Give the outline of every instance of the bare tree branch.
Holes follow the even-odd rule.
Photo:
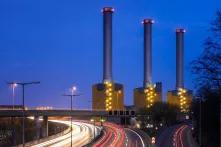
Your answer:
[[[217,16],[215,20],[211,23],[211,31],[212,35],[207,38],[204,43],[204,50],[200,57],[192,62],[191,61],[192,72],[196,77],[195,83],[199,86],[198,88],[204,87],[206,84],[210,86],[210,88],[214,89],[218,89],[221,90],[221,10],[217,11]]]

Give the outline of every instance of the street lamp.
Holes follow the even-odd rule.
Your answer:
[[[95,119],[92,119],[89,121],[93,122],[94,128],[93,135],[94,140],[95,138]]]
[[[10,83],[10,87],[12,88],[12,110],[14,110],[15,100],[15,89],[18,85],[15,83],[11,84]],[[14,121],[14,117],[11,117],[11,123],[13,126],[13,138],[16,136],[14,136],[15,134]],[[14,145],[15,143],[15,139],[13,139],[13,143]]]
[[[12,103],[13,107],[13,111],[14,109],[14,103],[15,99],[14,101],[15,97],[15,88],[19,85],[16,83],[12,83],[14,84],[10,84],[10,85],[12,89],[12,97],[13,105]]]
[[[103,124],[105,121],[102,117],[100,120],[101,124],[102,127],[103,125]]]
[[[80,96],[80,94],[73,94],[75,93],[77,89],[76,86],[73,86],[71,89],[71,94],[65,94],[62,96],[70,97],[71,101],[71,110],[70,114],[71,120],[71,147],[72,147],[72,109],[73,111],[72,105],[73,97],[78,96]]]
[[[16,86],[18,85],[22,86],[22,104],[23,110],[22,108],[23,112],[22,125],[22,139],[23,147],[25,146],[25,118],[24,120],[25,116],[25,93],[24,95],[25,91],[25,86],[33,84],[40,84],[40,82],[38,81],[34,81],[32,82],[8,82],[7,84]]]

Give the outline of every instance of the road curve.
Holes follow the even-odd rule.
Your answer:
[[[140,134],[139,134],[135,131],[131,129],[127,128],[125,128],[126,135],[126,139],[125,146],[128,147],[139,147],[137,146],[141,147],[145,147],[144,139],[142,138]]]
[[[123,127],[120,126],[113,123],[106,122],[105,124],[104,122],[104,133],[102,137],[92,146],[95,147],[122,147],[124,145],[125,137],[125,132],[123,128]]]
[[[122,126],[114,124],[115,123],[106,123],[108,122],[104,123],[104,130],[103,136],[92,146],[95,147],[150,147],[153,145],[150,143],[150,139],[146,133],[140,130],[133,129],[127,128],[123,128]]]
[[[189,126],[184,124],[180,124],[182,125],[177,125],[170,127],[163,131],[157,140],[157,142],[156,146],[159,147],[198,147],[198,146],[194,140],[192,136],[191,130]]]
[[[100,129],[99,127],[95,127],[91,124],[83,122],[75,121],[72,124],[72,145],[75,146],[82,146],[86,144],[87,144],[92,141],[94,137],[93,138],[94,129],[95,131],[95,135],[97,135],[100,133]],[[44,146],[50,147],[54,146],[61,147],[67,147],[71,146],[71,132],[67,133],[62,136],[57,137],[53,139],[51,139],[33,146],[34,147],[46,147]],[[52,120],[52,122],[62,123],[67,125],[71,126],[71,125],[70,121],[64,121],[56,120]]]

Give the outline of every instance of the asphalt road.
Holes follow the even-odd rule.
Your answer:
[[[70,121],[66,121],[54,120],[54,122],[61,123],[68,125],[73,128],[72,133],[72,145],[75,147],[82,146],[89,143],[94,138],[93,134],[95,129],[95,135],[98,135],[100,130],[100,128],[99,127],[95,127],[91,124],[83,122],[76,121],[78,122],[73,121],[72,126],[71,125]],[[33,147],[70,147],[71,145],[71,132],[68,132],[68,133],[61,136],[56,137],[52,139],[47,140],[41,143],[34,145]]]
[[[123,128],[122,126],[114,124],[115,123],[104,123],[104,133],[102,137],[92,146],[97,147],[152,147],[152,144],[150,143],[150,139],[148,135],[142,131],[137,129]]]
[[[104,130],[103,136],[92,146],[97,147],[122,147],[124,143],[125,138],[125,134],[124,129],[120,126],[113,123],[109,123],[107,122],[103,124],[105,129]]]
[[[157,139],[156,147],[198,147],[198,146],[194,140],[191,133],[191,129],[188,125],[182,124],[180,125],[176,125],[168,128],[163,131]]]
[[[152,147],[152,144],[150,143],[150,139],[145,133],[140,130],[125,128],[125,132],[126,136],[125,138],[125,142],[124,146],[127,147]]]

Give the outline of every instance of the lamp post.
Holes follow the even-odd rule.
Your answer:
[[[12,103],[13,107],[13,111],[14,110],[14,106],[15,100],[14,101],[15,97],[15,88],[19,85],[16,83],[12,83],[14,84],[10,84],[10,85],[12,89],[12,97],[13,105]]]
[[[15,83],[11,84],[10,83],[10,87],[12,88],[12,110],[14,110],[15,100],[14,101],[15,97],[15,89],[18,85]],[[13,127],[13,135],[12,133],[13,137],[14,138],[16,137],[14,136],[15,134],[14,120],[14,117],[11,117],[11,123]],[[15,139],[13,139],[13,146],[15,143]]]
[[[18,85],[22,86],[22,105],[23,109],[21,110],[23,110],[22,125],[22,141],[23,147],[25,146],[25,118],[24,120],[25,116],[25,86],[33,84],[40,84],[40,82],[38,81],[34,81],[32,82],[8,82],[9,85]]]
[[[105,120],[101,117],[100,121],[101,123],[101,125],[102,127]]]
[[[89,121],[93,122],[94,129],[93,133],[93,137],[95,140],[95,121],[96,120],[92,119]]]
[[[70,97],[71,101],[71,109],[70,113],[71,121],[71,147],[72,147],[72,112],[73,108],[72,105],[73,97],[78,96],[80,96],[80,94],[74,94],[77,89],[76,86],[73,86],[71,89],[71,94],[65,94],[62,96]]]

